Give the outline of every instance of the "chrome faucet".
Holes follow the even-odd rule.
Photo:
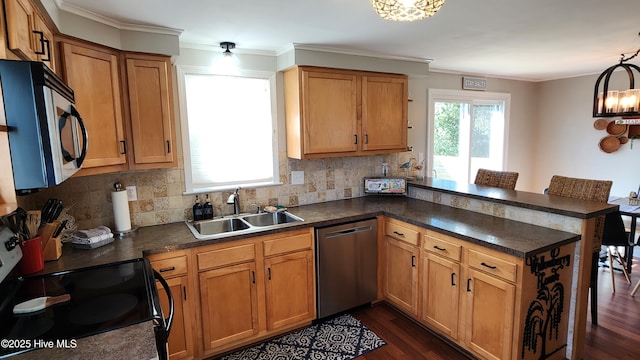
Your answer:
[[[236,188],[235,192],[230,195],[227,200],[227,204],[231,204],[234,206],[233,213],[235,215],[240,213],[239,197],[239,193],[237,192],[241,189],[239,188],[240,187]]]

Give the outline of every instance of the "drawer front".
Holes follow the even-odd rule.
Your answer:
[[[470,267],[477,269],[509,281],[514,282],[516,281],[517,270],[517,266],[515,263],[507,261],[469,249],[468,252],[468,263]]]
[[[385,222],[385,235],[392,237],[399,240],[404,241],[413,245],[418,246],[419,232],[395,223],[389,222]]]
[[[444,257],[459,262],[461,257],[462,246],[451,242],[428,235],[424,235],[424,250]]]
[[[164,277],[170,277],[174,276],[183,275],[187,273],[187,256],[180,256],[178,257],[150,261],[152,268],[160,273]]]
[[[245,262],[255,260],[256,257],[255,246],[252,242],[252,244],[248,244],[223,248],[197,254],[198,268],[199,271]]]
[[[263,242],[264,256],[266,257],[281,254],[302,250],[312,249],[312,236],[306,232],[307,233],[271,240],[266,240]]]

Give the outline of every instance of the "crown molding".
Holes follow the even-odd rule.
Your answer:
[[[95,21],[114,28],[122,30],[135,31],[159,34],[179,36],[183,31],[183,29],[178,29],[156,26],[132,24],[120,22],[116,20],[87,10],[72,4],[67,3],[63,0],[53,0],[53,1],[58,9],[70,13],[74,14],[87,19]]]
[[[308,44],[302,44],[294,43],[287,46],[276,52],[277,55],[281,55],[292,50],[305,50],[323,52],[369,57],[375,57],[373,58],[383,59],[405,61],[431,64],[434,59],[390,55],[372,52],[361,51],[357,50],[333,47]]]

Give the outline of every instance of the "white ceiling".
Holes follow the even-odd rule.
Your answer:
[[[475,75],[539,81],[599,73],[619,61],[621,53],[633,53],[640,48],[640,0],[447,0],[443,8],[431,18],[411,23],[383,21],[373,10],[368,0],[69,0],[54,0],[62,9],[76,13],[102,16],[112,25],[127,27],[131,24],[181,29],[180,45],[194,44],[216,46],[223,41],[235,42],[239,50],[278,52],[299,44],[338,49],[361,54],[432,60],[429,68],[433,70]],[[640,56],[632,62],[640,63]]]

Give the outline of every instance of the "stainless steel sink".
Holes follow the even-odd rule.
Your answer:
[[[238,218],[223,218],[214,220],[197,222],[192,225],[197,230],[199,234],[204,235],[213,235],[222,233],[248,229],[249,225]]]
[[[195,237],[200,240],[211,239],[244,233],[257,232],[279,227],[292,223],[304,221],[303,219],[288,212],[250,214],[242,214],[208,220],[194,222],[192,221],[186,221],[187,226]]]
[[[259,226],[261,227],[289,223],[302,221],[302,219],[290,213],[286,212],[277,212],[275,213],[263,213],[245,216],[241,218],[248,223],[253,226]]]

